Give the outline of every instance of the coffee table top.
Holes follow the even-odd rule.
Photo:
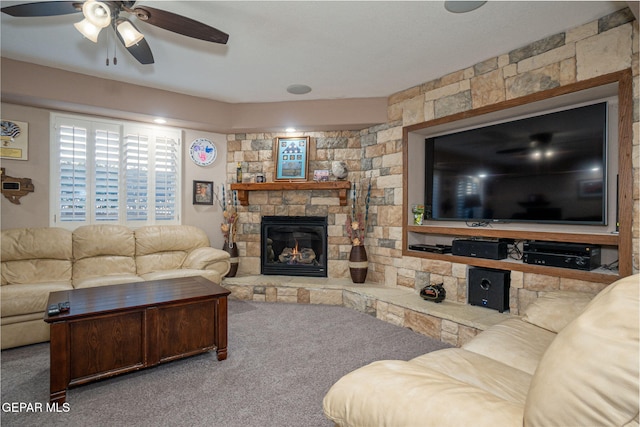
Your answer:
[[[200,276],[194,276],[114,285],[59,291],[50,293],[47,306],[67,301],[70,303],[70,311],[50,316],[45,312],[44,320],[49,323],[71,320],[77,318],[126,309],[161,305],[178,301],[199,300],[215,297],[225,297],[231,293],[224,288]]]

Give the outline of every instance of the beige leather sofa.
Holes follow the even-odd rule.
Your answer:
[[[1,342],[2,349],[49,340],[49,327],[43,320],[49,293],[53,291],[181,277],[202,276],[218,284],[230,268],[229,253],[210,247],[210,242],[204,231],[196,227],[182,225],[148,226],[134,230],[121,225],[92,225],[80,227],[73,232],[60,228],[31,228],[3,230],[1,234],[1,284],[0,288]]]
[[[547,293],[529,306],[523,318],[512,318],[481,333],[461,348],[451,348],[429,353],[408,361],[388,360],[375,362],[351,372],[334,384],[324,398],[324,412],[328,418],[343,427],[391,426],[395,427],[444,426],[638,426],[639,397],[639,298],[640,276],[636,275],[620,280],[604,289],[592,300],[565,292]]]

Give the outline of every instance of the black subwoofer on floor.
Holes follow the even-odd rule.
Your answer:
[[[510,271],[482,268],[470,268],[468,276],[468,304],[495,309],[502,313],[509,307]]]

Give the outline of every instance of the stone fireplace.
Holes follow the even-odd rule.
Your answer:
[[[327,217],[311,216],[263,216],[261,223],[261,235],[260,252],[261,274],[270,275],[281,275],[319,277],[327,277]]]

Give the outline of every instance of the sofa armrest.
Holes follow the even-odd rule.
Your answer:
[[[214,270],[220,273],[221,277],[225,275],[230,271],[230,254],[223,250],[210,247],[201,247],[190,252],[185,259],[182,268],[189,269],[210,270]]]

